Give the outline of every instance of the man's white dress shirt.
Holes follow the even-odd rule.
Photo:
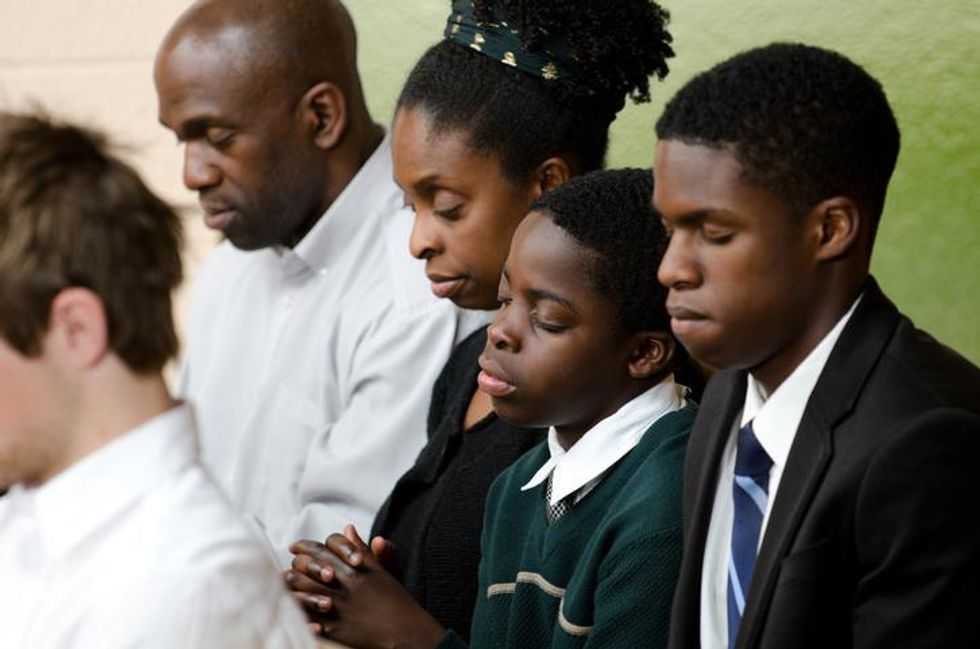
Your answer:
[[[188,406],[178,406],[107,444],[37,488],[14,487],[0,502],[0,649],[119,649],[314,648],[301,611],[284,589],[274,561],[200,465],[192,415]]]
[[[683,408],[685,388],[675,383],[671,376],[622,406],[615,413],[599,422],[589,430],[567,451],[560,445],[555,428],[551,427],[548,433],[548,442],[550,458],[520,490],[525,491],[540,485],[553,473],[550,506],[574,493],[573,504],[577,504],[599,483],[606,472],[638,444],[647,430],[658,420],[665,415]]]
[[[287,545],[301,538],[321,539],[352,521],[366,535],[376,513],[400,475],[411,466],[426,437],[426,417],[432,385],[455,344],[489,318],[485,312],[462,312],[448,301],[433,297],[421,261],[412,258],[407,249],[413,220],[392,177],[390,143],[388,135],[314,227],[294,249],[270,248],[244,253],[225,241],[206,263],[196,283],[189,322],[189,345],[180,390],[199,413],[203,458],[236,504],[259,523],[283,565],[290,561]]]
[[[737,436],[740,428],[750,422],[759,443],[773,461],[770,471],[767,507],[759,534],[760,548],[786,462],[809,398],[837,341],[859,302],[860,296],[845,314],[786,379],[769,396],[761,384],[750,374],[747,380],[746,395],[742,413],[731,430],[721,458],[720,469],[702,565],[700,635],[702,649],[728,649],[727,597],[727,583],[731,551],[731,536],[734,519],[733,484]]]

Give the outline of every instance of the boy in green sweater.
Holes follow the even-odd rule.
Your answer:
[[[520,426],[550,427],[548,439],[499,475],[489,493],[483,531],[479,589],[471,636],[472,648],[665,647],[671,600],[680,564],[681,542],[681,485],[685,446],[696,408],[674,380],[674,371],[693,366],[670,332],[664,289],[655,278],[667,237],[650,204],[652,177],[648,170],[600,171],[571,180],[539,199],[515,233],[499,289],[500,310],[490,328],[478,380],[500,416]],[[328,551],[301,561],[301,571],[324,584],[320,591],[330,635],[343,638],[345,623],[371,624],[401,639],[399,646],[422,649],[465,647],[463,641],[411,601],[389,606],[387,616],[365,619],[366,611],[356,603],[392,595],[392,580],[372,548],[384,549],[384,539],[375,538],[370,549],[349,527],[345,537],[331,536]],[[338,558],[358,570],[330,566]]]
[[[684,449],[696,408],[674,381],[673,371],[684,352],[671,336],[664,291],[655,276],[667,236],[649,203],[653,183],[648,171],[620,170],[592,174],[573,180],[537,201],[515,234],[498,295],[502,306],[490,328],[479,381],[499,415],[522,426],[551,426],[548,439],[501,474],[489,492],[483,535],[479,593],[472,630],[472,647],[603,647],[665,647],[671,602],[681,554],[681,490]],[[452,647],[460,644],[449,631],[438,646]]]

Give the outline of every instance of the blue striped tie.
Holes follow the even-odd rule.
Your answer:
[[[729,567],[727,596],[728,612],[728,643],[729,649],[734,647],[745,606],[759,545],[759,537],[768,499],[769,474],[773,461],[759,443],[750,422],[739,430],[733,483],[734,515],[731,543],[731,560]]]

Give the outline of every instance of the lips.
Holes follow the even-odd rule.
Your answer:
[[[204,221],[206,226],[211,229],[224,231],[227,228],[236,212],[234,208],[225,204],[201,200],[201,206],[204,211]]]
[[[705,315],[692,309],[682,306],[668,304],[666,308],[672,319],[679,320],[704,320],[708,318]]]
[[[479,363],[481,370],[477,378],[479,388],[484,392],[493,397],[499,398],[508,396],[516,390],[516,386],[512,384],[503,372],[489,359],[485,356],[479,357]]]
[[[466,282],[466,278],[462,277],[458,277],[444,276],[436,274],[427,274],[431,284],[431,290],[436,297],[443,298],[450,298],[458,292]]]
[[[678,305],[667,304],[667,310],[671,318],[671,328],[675,335],[683,339],[699,327],[704,325],[709,321],[708,317],[699,312],[684,306]]]

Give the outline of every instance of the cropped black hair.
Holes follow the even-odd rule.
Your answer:
[[[657,138],[713,147],[730,147],[741,166],[744,179],[772,192],[800,213],[833,195],[846,195],[870,208],[873,233],[883,207],[888,182],[894,169],[899,149],[899,130],[881,85],[858,65],[838,53],[806,45],[779,43],[741,53],[696,76],[668,103],[656,126]]]
[[[668,12],[649,0],[622,0],[613,4],[587,0],[473,0],[475,15],[485,20],[492,5],[497,6],[530,49],[547,35],[562,34],[571,43],[580,82],[573,86],[540,78],[498,62],[459,44],[444,40],[426,51],[410,74],[398,100],[398,108],[419,108],[425,111],[438,131],[463,131],[474,151],[498,155],[505,176],[518,183],[528,182],[541,162],[555,155],[564,155],[575,173],[598,169],[604,165],[609,126],[629,95],[634,101],[649,101],[649,75],[663,78],[668,72],[667,59],[673,55],[667,28]]]
[[[651,170],[620,169],[594,172],[573,178],[537,199],[530,210],[548,213],[555,224],[597,255],[589,273],[597,292],[617,306],[619,325],[628,333],[643,331],[669,331],[669,317],[664,306],[668,290],[657,281],[657,270],[667,243],[667,235],[651,203],[653,184]]]

